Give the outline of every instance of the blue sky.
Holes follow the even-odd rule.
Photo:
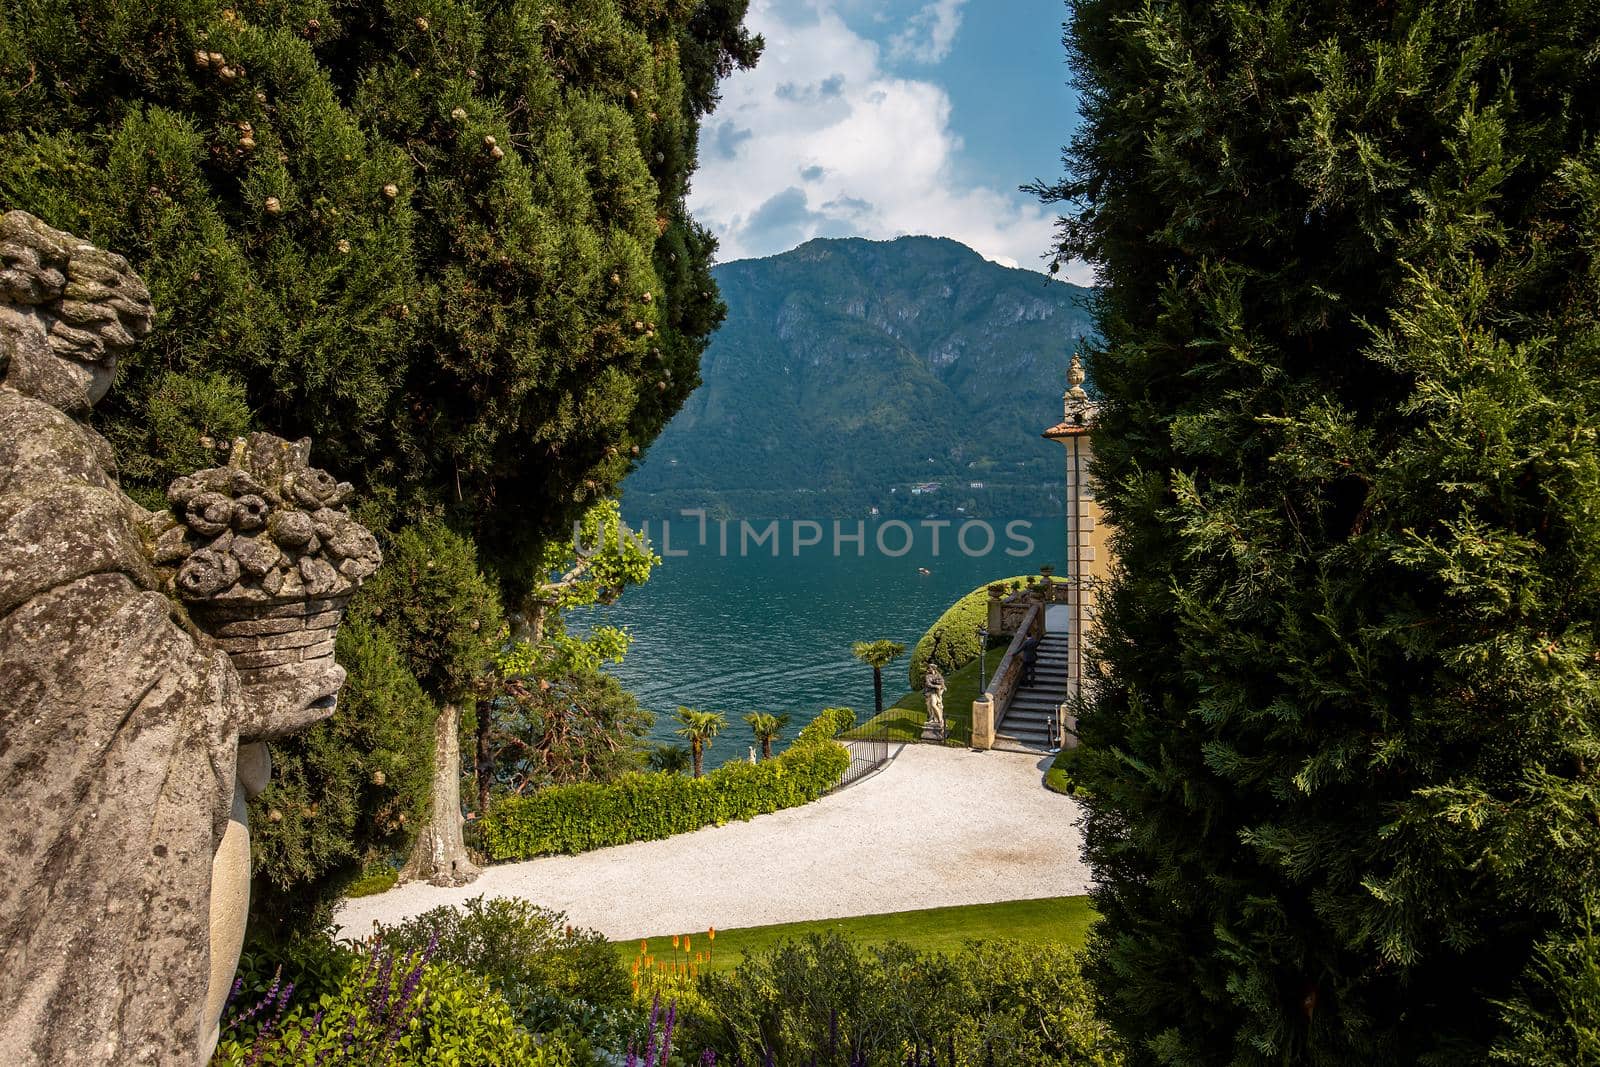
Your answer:
[[[862,236],[881,239],[915,232],[952,237],[1001,263],[1039,269],[1050,243],[1053,212],[1017,189],[1023,182],[1060,175],[1060,150],[1076,126],[1076,110],[1060,41],[1064,0],[752,0],[748,24],[767,39],[767,52],[755,71],[735,73],[724,85],[722,106],[705,123],[690,207],[722,240],[721,260],[773,255],[817,236]],[[1088,282],[1088,271],[1077,264],[1067,272],[1071,280]]]

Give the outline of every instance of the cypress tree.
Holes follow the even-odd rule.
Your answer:
[[[316,462],[357,484],[365,520],[392,547],[411,525],[441,521],[467,541],[464,551],[515,607],[535,588],[541,547],[615,487],[698,381],[698,358],[724,311],[708,269],[716,243],[684,210],[700,119],[716,104],[717,79],[756,60],[763,44],[741,27],[748,0],[276,0],[17,0],[0,5],[0,208],[20,208],[127,257],[150,284],[158,312],[156,333],[122,366],[119,382],[95,418],[118,450],[126,489],[156,508],[171,477],[216,462],[212,443],[254,427],[316,440]],[[320,808],[365,811],[388,800],[309,739],[278,746],[309,797],[319,774],[356,792]],[[459,710],[455,663],[412,645],[399,663],[438,708]],[[291,843],[286,819],[265,859],[300,878],[342,861],[310,837]],[[484,575],[474,572],[440,606],[472,600]],[[418,736],[414,763],[430,765],[435,736]],[[388,676],[375,693],[409,693],[404,679]],[[396,697],[394,716],[413,719],[414,702]],[[347,708],[372,706],[352,692]]]
[[[1085,116],[1060,183],[1037,191],[1069,205],[1057,256],[1087,258],[1100,270],[1099,343],[1089,367],[1101,396],[1096,473],[1121,564],[1102,600],[1098,685],[1082,718],[1089,855],[1099,880],[1091,969],[1107,1015],[1146,1064],[1578,1062],[1576,1016],[1595,1009],[1590,911],[1600,847],[1600,463],[1595,430],[1600,409],[1600,7],[1580,2],[1195,3],[1072,0],[1067,45]]]

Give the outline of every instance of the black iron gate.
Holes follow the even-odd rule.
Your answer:
[[[898,742],[891,741],[888,724],[880,720],[874,720],[846,732],[839,740],[849,750],[851,758],[850,764],[841,780],[835,789],[842,789],[879,769],[889,761]]]

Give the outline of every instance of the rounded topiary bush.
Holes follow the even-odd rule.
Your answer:
[[[967,594],[946,610],[915,646],[908,670],[909,683],[913,690],[921,691],[924,669],[930,659],[947,675],[979,658],[980,646],[977,630],[986,623],[990,586],[999,585],[1020,588],[1021,577],[998,580],[983,584]]]

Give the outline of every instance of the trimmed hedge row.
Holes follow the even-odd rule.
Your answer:
[[[509,861],[551,854],[571,854],[643,840],[653,840],[796,806],[815,800],[838,784],[849,765],[849,751],[833,738],[855,724],[851,708],[831,708],[801,730],[790,747],[774,759],[755,764],[734,760],[698,779],[670,773],[631,773],[610,784],[581,784],[548,788],[526,797],[507,798],[494,805],[481,826],[485,849],[494,860]]]

